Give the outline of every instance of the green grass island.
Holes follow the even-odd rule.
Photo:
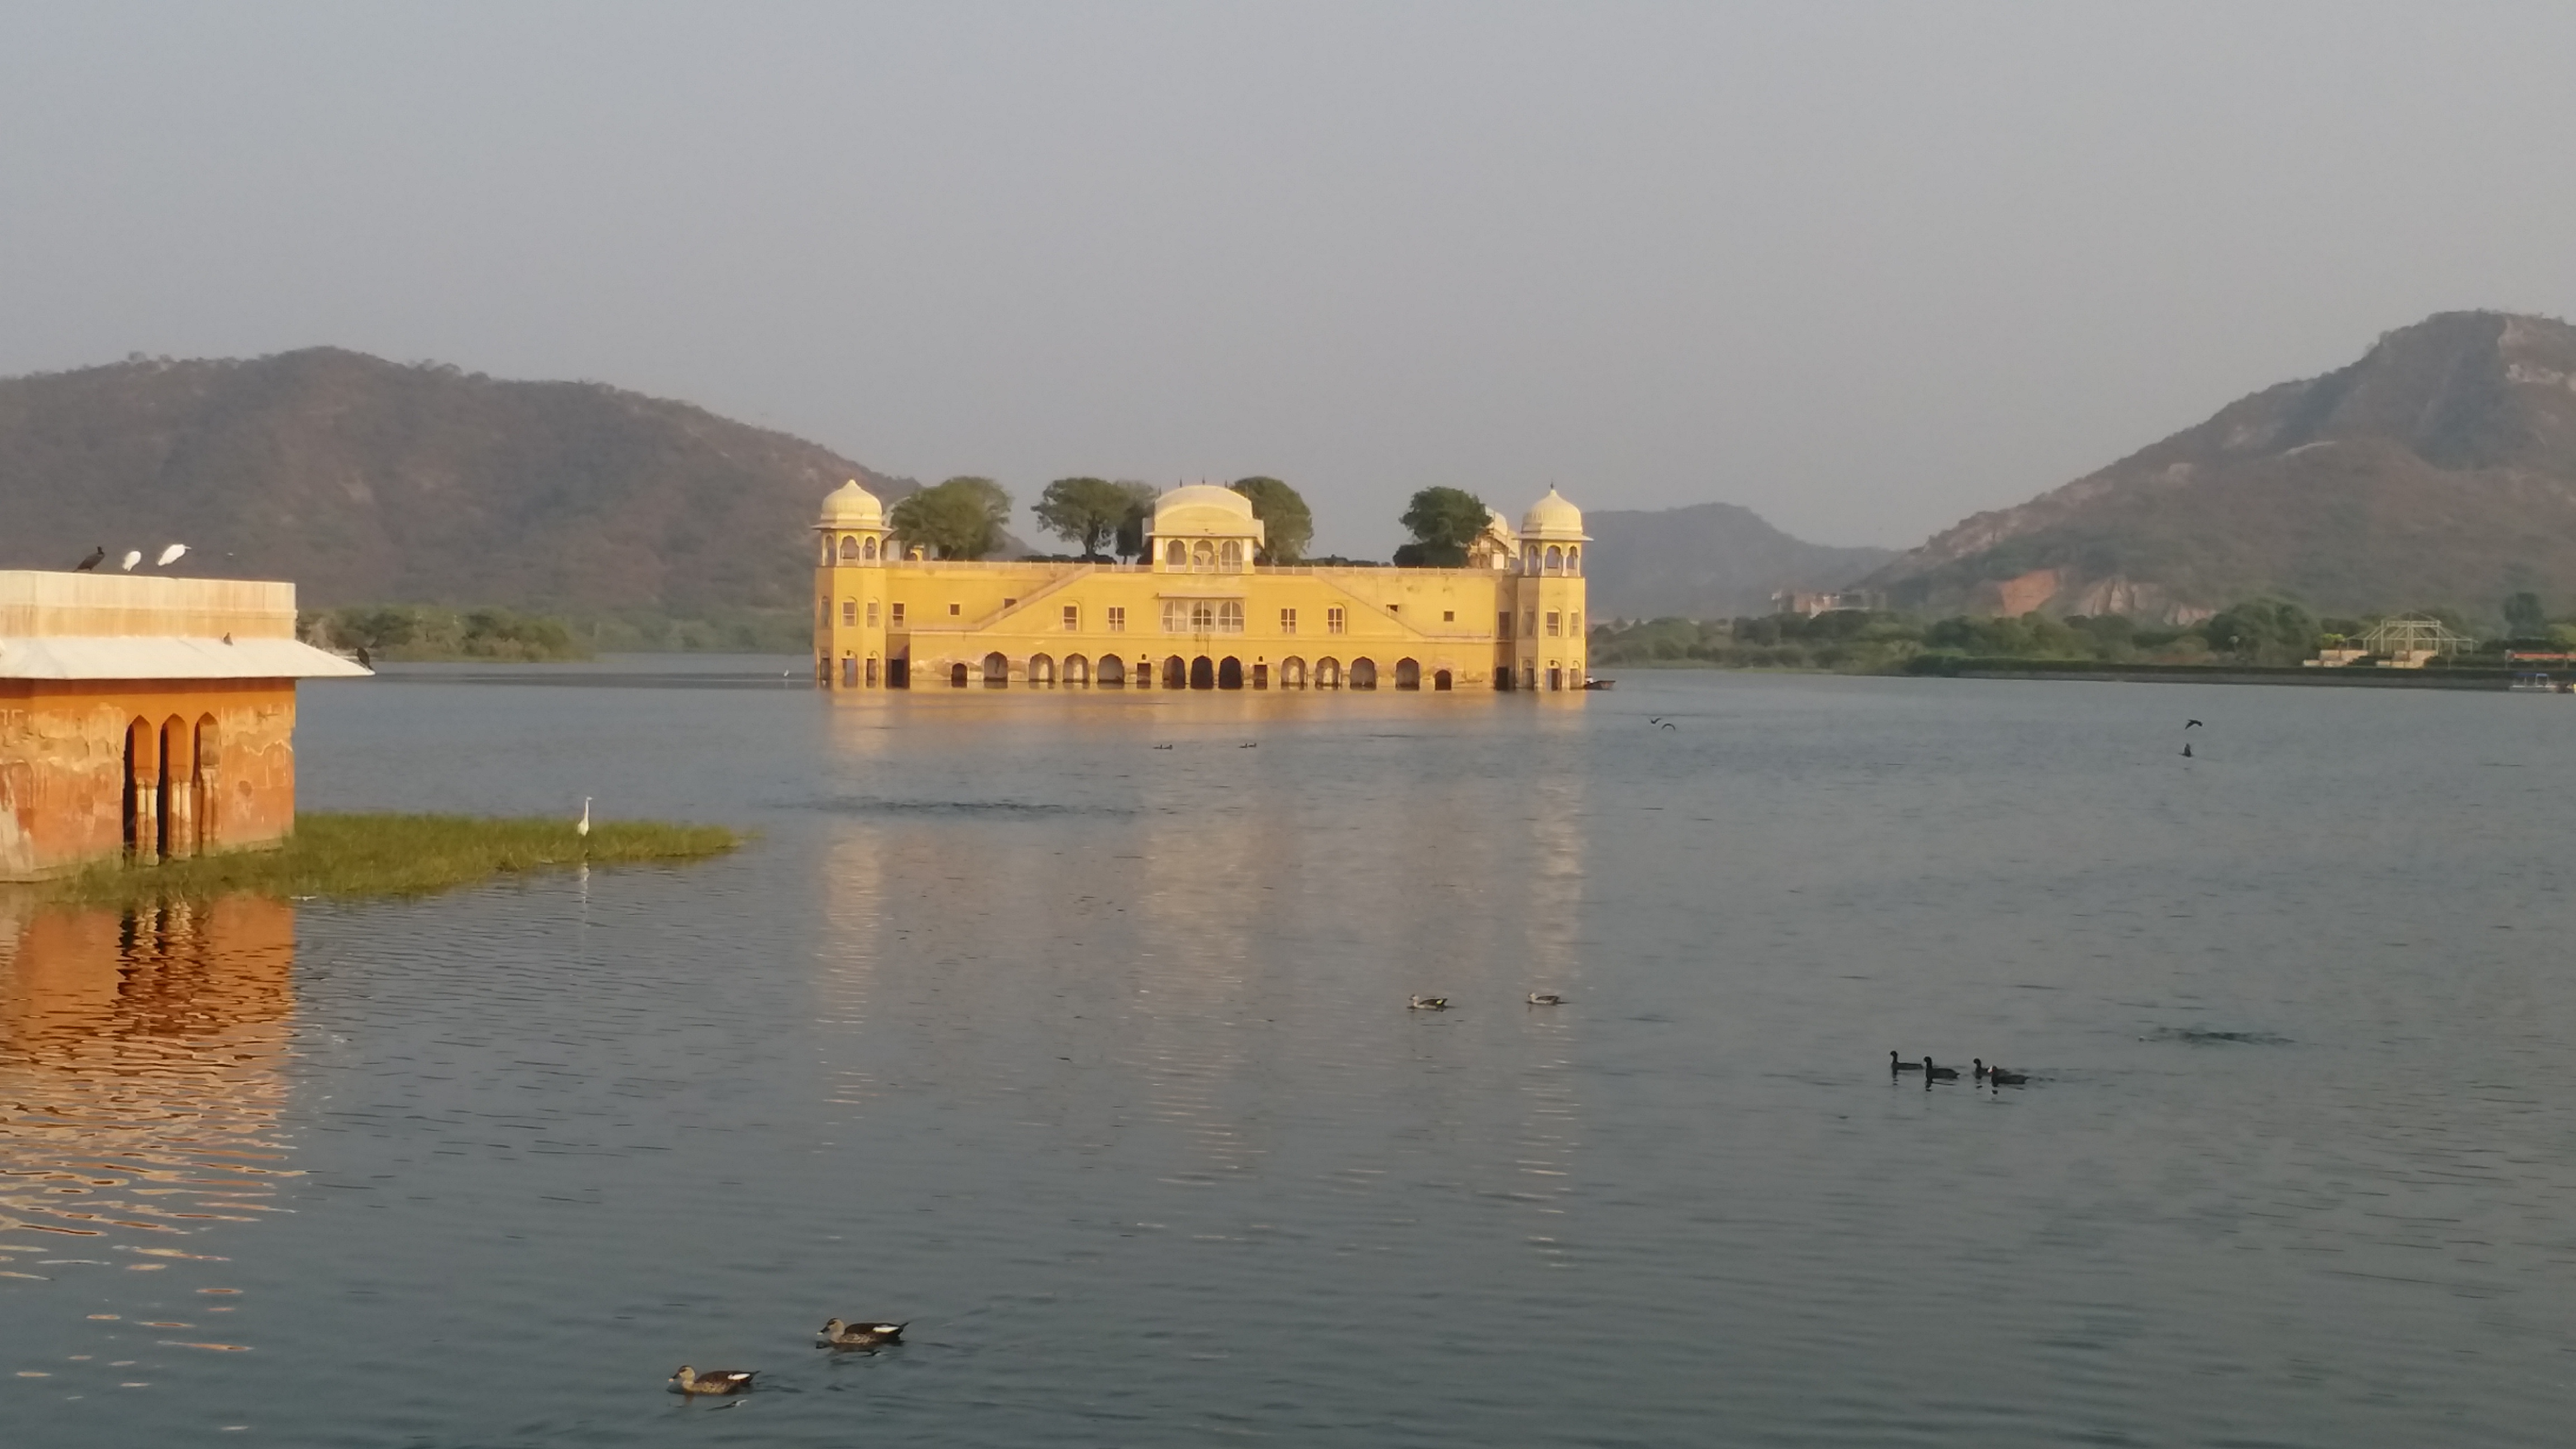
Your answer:
[[[299,815],[293,833],[275,848],[240,850],[143,865],[111,860],[92,864],[43,886],[48,898],[66,904],[113,908],[244,893],[287,899],[413,897],[515,875],[588,866],[694,861],[728,853],[743,845],[747,837],[726,827],[649,821],[598,821],[585,836],[560,818],[496,818],[431,814],[309,812]]]

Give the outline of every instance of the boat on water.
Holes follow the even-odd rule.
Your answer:
[[[1615,686],[1615,679],[1599,678],[1585,680],[1580,687],[1586,691],[1609,691]]]

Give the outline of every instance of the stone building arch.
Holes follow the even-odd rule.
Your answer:
[[[1026,673],[1027,682],[1032,685],[1052,685],[1056,683],[1056,668],[1054,660],[1044,652],[1030,656]]]
[[[963,688],[969,684],[969,666],[963,662],[956,662],[951,669],[951,683],[953,687]]]
[[[1378,670],[1373,660],[1365,657],[1352,660],[1348,672],[1349,687],[1358,690],[1374,690],[1378,684]]]
[[[1099,657],[1097,669],[1097,681],[1101,686],[1124,687],[1126,680],[1126,667],[1122,657],[1112,654]]]
[[[1303,688],[1308,683],[1306,662],[1300,656],[1289,656],[1281,661],[1278,667],[1278,681],[1281,688]]]
[[[1245,684],[1245,674],[1243,665],[1238,657],[1228,656],[1218,663],[1214,685],[1220,690],[1241,690]]]
[[[1437,692],[1451,691],[1453,687],[1453,672],[1445,668],[1435,671],[1433,688]]]
[[[1342,681],[1341,666],[1333,656],[1326,656],[1317,660],[1314,671],[1314,683],[1317,688],[1340,688]]]
[[[1394,667],[1394,687],[1399,690],[1419,690],[1421,686],[1421,669],[1417,660],[1409,657],[1398,660]]]
[[[1208,690],[1216,688],[1215,667],[1209,657],[1204,655],[1193,658],[1189,670],[1189,688],[1200,690]]]
[[[1007,685],[1009,674],[1009,661],[1006,655],[996,651],[987,654],[982,661],[982,680],[989,687],[1003,687]]]
[[[1069,686],[1087,685],[1091,682],[1089,661],[1082,654],[1070,654],[1063,662],[1063,682]]]
[[[1161,684],[1166,689],[1178,689],[1188,687],[1188,663],[1179,656],[1167,656],[1163,666]]]

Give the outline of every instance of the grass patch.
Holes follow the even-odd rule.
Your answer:
[[[210,898],[240,891],[285,898],[415,896],[518,873],[607,864],[700,859],[728,852],[743,844],[744,836],[724,827],[637,821],[595,822],[586,840],[564,819],[371,813],[304,813],[295,832],[280,848],[233,852],[140,867],[111,862],[92,865],[55,883],[51,894],[69,903],[112,907],[174,898]]]

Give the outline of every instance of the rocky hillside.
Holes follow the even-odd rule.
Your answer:
[[[845,478],[858,477],[889,501],[912,488],[805,441],[723,419],[695,407],[586,383],[501,381],[440,366],[405,366],[338,349],[313,349],[246,361],[151,361],[0,380],[0,567],[68,567],[98,544],[112,553],[187,541],[186,573],[294,579],[307,606],[384,601],[570,609],[804,608],[809,526],[821,496]]]
[[[2234,403],[2206,421],[2021,506],[1968,518],[1865,580],[1899,606],[1934,612],[2089,614],[2111,612],[2183,622],[2255,594],[2282,594],[2325,614],[2446,605],[2488,616],[2506,594],[2533,589],[2557,608],[2576,603],[2576,326],[2537,317],[2469,311],[2443,314],[2384,336],[2358,362],[2322,377],[2272,386]]]
[[[1772,593],[1785,589],[1817,591],[1837,589],[1896,557],[1885,548],[1819,546],[1791,537],[1742,506],[1713,503],[1656,511],[1587,511],[1584,526],[1596,541],[1589,552],[1588,606],[1597,619],[1675,617],[1713,619],[1770,613]]]

